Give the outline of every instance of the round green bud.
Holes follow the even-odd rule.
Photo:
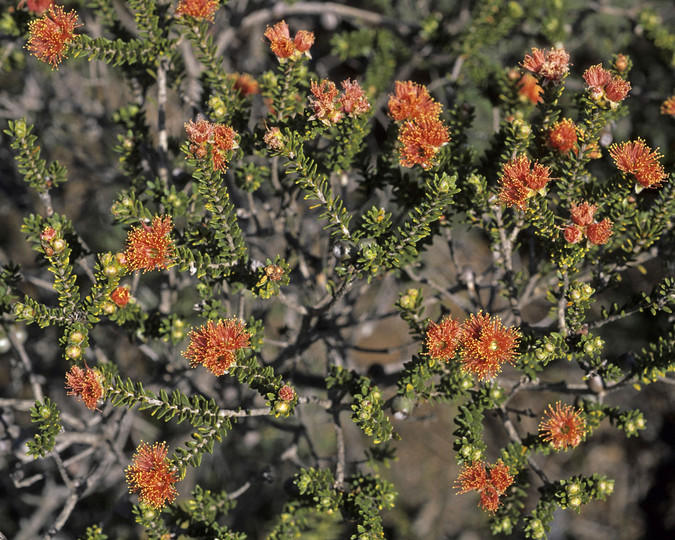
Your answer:
[[[70,359],[74,360],[80,357],[82,352],[81,347],[73,344],[68,346],[65,351],[66,357]]]

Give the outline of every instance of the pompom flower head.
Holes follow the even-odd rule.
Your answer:
[[[146,443],[141,443],[134,455],[132,464],[126,470],[126,477],[130,493],[138,492],[140,501],[157,509],[162,508],[165,504],[173,502],[178,494],[174,485],[178,480],[177,473],[173,470],[167,457],[167,450],[166,443],[162,442],[151,446]]]
[[[73,395],[79,400],[83,401],[87,408],[94,410],[99,400],[103,397],[104,391],[101,380],[101,374],[96,370],[85,367],[84,370],[77,366],[72,366],[70,370],[66,375],[66,389],[68,389],[67,395]]]
[[[619,144],[613,144],[609,150],[610,154],[614,160],[617,167],[624,173],[628,175],[632,175],[642,188],[658,188],[667,177],[664,171],[664,166],[658,161],[662,156],[656,151],[649,148],[642,139],[638,138],[636,141],[632,141]]]
[[[459,340],[461,333],[461,324],[450,316],[446,317],[438,324],[431,322],[427,328],[426,335],[426,346],[428,351],[428,355],[435,360],[442,360],[447,361],[453,357],[459,345]]]
[[[199,20],[206,20],[213,23],[215,13],[219,6],[219,0],[181,0],[175,12],[175,16],[183,16],[192,17]]]
[[[497,510],[500,504],[500,498],[514,481],[514,477],[510,474],[510,470],[503,462],[499,461],[492,467],[485,463],[478,461],[469,465],[465,465],[459,476],[455,486],[459,493],[465,493],[469,491],[478,491],[480,498],[480,507],[484,510],[493,513]]]
[[[155,216],[151,225],[142,223],[142,228],[133,228],[127,235],[127,248],[124,253],[127,267],[132,271],[136,270],[151,271],[157,269],[166,269],[173,260],[174,252],[174,246],[170,236],[170,232],[173,226],[171,216]]]
[[[75,11],[65,12],[61,6],[49,7],[49,9],[42,18],[32,21],[29,25],[30,36],[26,48],[40,60],[49,64],[54,68],[63,60],[68,46],[74,39],[74,30],[81,25],[77,23],[78,17]]]
[[[461,349],[460,353],[463,371],[475,374],[481,380],[489,378],[499,373],[504,363],[513,363],[521,334],[515,327],[505,328],[498,317],[492,317],[481,312],[472,316],[462,324],[462,333],[460,339]]]
[[[531,54],[527,54],[521,65],[524,68],[538,76],[545,83],[559,83],[566,75],[569,71],[569,55],[564,48],[541,50],[537,48],[533,48]]]
[[[540,424],[539,429],[540,434],[543,440],[549,442],[556,451],[578,446],[585,436],[586,430],[585,420],[579,411],[568,405],[562,405],[557,401],[555,409],[550,405],[545,417]]]
[[[441,113],[441,104],[435,101],[430,95],[425,86],[419,85],[411,81],[396,81],[394,94],[389,96],[388,108],[390,117],[396,121],[412,120],[427,116],[436,117]]]
[[[186,358],[190,360],[190,365],[194,367],[198,364],[202,364],[207,370],[217,376],[227,373],[230,367],[235,364],[238,352],[245,348],[249,347],[251,334],[244,329],[244,323],[236,319],[219,320],[215,325],[213,321],[208,321],[207,325],[190,332],[190,343],[187,350],[183,353]]]
[[[502,175],[500,179],[501,188],[499,198],[502,203],[510,206],[514,205],[523,210],[527,207],[527,201],[537,193],[541,193],[550,179],[550,169],[536,162],[532,162],[525,156],[519,156],[504,164],[502,170]]]
[[[549,145],[562,154],[576,149],[577,137],[576,127],[573,121],[569,119],[564,119],[555,123],[554,123],[549,132]]]
[[[425,116],[405,123],[402,127],[399,134],[399,140],[401,144],[400,163],[403,167],[412,167],[417,163],[425,169],[432,167],[436,162],[436,158],[441,146],[445,145],[450,139],[447,129],[437,117]]]

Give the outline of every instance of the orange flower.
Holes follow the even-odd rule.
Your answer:
[[[657,161],[662,157],[657,150],[653,151],[647,146],[642,139],[639,138],[635,141],[627,142],[619,144],[613,144],[609,150],[610,154],[614,160],[617,167],[624,173],[633,175],[638,183],[644,188],[655,188],[660,186],[662,182],[667,176],[664,171],[663,165]]]
[[[102,398],[104,391],[101,381],[101,374],[96,370],[85,367],[85,371],[77,366],[72,366],[70,370],[66,375],[66,384],[65,388],[70,390],[66,394],[75,396],[85,404],[89,409],[94,410],[99,400]]]
[[[301,30],[297,32],[294,40],[291,40],[288,26],[283,20],[271,27],[267,27],[264,35],[270,42],[270,48],[280,61],[284,61],[292,56],[296,53],[299,55],[304,54],[309,57],[309,50],[314,42],[314,35],[312,32]]]
[[[126,477],[130,493],[140,492],[139,497],[140,501],[149,505],[156,509],[160,509],[167,503],[173,502],[178,494],[174,486],[178,480],[177,473],[173,470],[167,457],[167,450],[166,443],[162,442],[151,446],[146,443],[140,443],[133,458],[133,463],[126,470]]]
[[[426,343],[429,356],[436,360],[449,360],[454,356],[455,352],[459,345],[459,338],[461,334],[461,326],[459,322],[449,316],[446,317],[438,324],[431,322],[427,328],[426,335]]]
[[[580,204],[572,203],[570,212],[572,219],[575,224],[583,227],[590,225],[593,221],[593,217],[597,209],[597,205],[592,205],[585,201]]]
[[[28,10],[38,15],[41,15],[54,5],[54,0],[22,0],[17,4],[17,8],[21,8],[25,5]]]
[[[242,96],[246,96],[260,93],[259,84],[250,74],[246,73],[242,73],[235,76],[233,87],[234,90],[240,92]]]
[[[549,133],[549,143],[553,148],[562,153],[566,153],[576,148],[577,138],[576,127],[573,121],[569,119],[563,119],[563,120],[556,122],[552,127]]]
[[[155,215],[151,227],[141,222],[142,228],[134,228],[127,234],[127,248],[125,252],[126,264],[131,271],[138,270],[149,271],[157,269],[166,269],[172,261],[174,250],[174,246],[170,236],[170,232],[173,226],[171,216],[161,217]]]
[[[190,151],[196,158],[201,159],[207,155],[209,147],[211,149],[213,166],[214,170],[223,172],[227,170],[229,152],[239,147],[236,138],[237,134],[231,127],[218,123],[210,123],[199,115],[196,122],[191,121],[184,125],[190,142]]]
[[[74,40],[74,29],[82,25],[77,24],[78,17],[75,11],[65,12],[61,6],[50,7],[44,16],[29,23],[30,36],[26,48],[41,61],[51,64],[53,68],[57,66],[65,56],[65,52],[69,43]]]
[[[630,83],[619,76],[615,76],[605,87],[605,94],[608,100],[615,103],[622,101],[627,95],[631,87]]]
[[[660,110],[661,114],[675,116],[675,94],[665,100],[662,104]]]
[[[337,102],[338,91],[334,83],[324,78],[320,84],[315,81],[311,81],[311,92],[313,96],[308,99],[314,110],[314,114],[309,119],[316,119],[329,126],[338,122],[342,117],[342,112],[338,109]]]
[[[586,232],[586,236],[591,243],[595,245],[601,245],[605,244],[611,235],[613,223],[607,217],[600,222],[593,223],[588,226]]]
[[[400,164],[404,167],[412,167],[416,164],[421,165],[424,169],[428,169],[435,164],[435,158],[440,148],[449,141],[449,135],[447,129],[437,117],[425,116],[405,123],[400,130],[398,139],[402,145],[400,156]]]
[[[525,209],[529,198],[542,191],[550,179],[550,169],[536,162],[532,162],[525,156],[521,156],[511,160],[503,165],[502,171],[502,175],[500,179],[501,189],[499,196],[500,200],[505,204],[510,206],[514,205],[521,209]]]
[[[429,116],[436,117],[441,113],[441,105],[430,96],[425,86],[419,85],[411,81],[395,81],[395,95],[390,95],[388,105],[390,117],[396,121],[411,120]]]
[[[356,117],[366,112],[370,109],[370,105],[364,91],[357,82],[346,78],[341,84],[344,92],[342,97],[338,101],[340,105],[340,110],[345,114],[351,117]]]
[[[605,85],[611,81],[612,73],[604,69],[600,63],[589,68],[584,72],[583,77],[589,88],[593,90],[604,90]]]
[[[212,320],[198,329],[190,332],[190,343],[187,350],[183,353],[186,358],[190,360],[190,366],[201,364],[214,375],[219,376],[227,373],[230,367],[235,363],[237,354],[241,349],[249,347],[251,334],[244,329],[244,323],[235,319],[219,320],[215,325]]]
[[[569,70],[569,55],[564,48],[541,50],[537,48],[533,48],[531,54],[527,54],[521,66],[531,72],[546,80],[543,82],[557,83],[563,79]]]
[[[564,229],[563,234],[564,238],[568,243],[573,244],[580,242],[583,239],[584,235],[583,231],[575,225],[569,225]]]
[[[480,312],[476,315],[471,315],[470,319],[463,323],[460,339],[461,348],[460,352],[463,371],[474,373],[480,381],[489,378],[500,372],[502,364],[507,362],[513,364],[516,355],[516,351],[521,334],[515,327],[505,328],[498,317],[493,318]]]
[[[181,0],[175,12],[175,16],[184,16],[191,17],[198,19],[208,20],[210,22],[214,22],[214,15],[218,8],[219,0]]]
[[[493,513],[498,509],[500,502],[499,498],[504,495],[509,486],[513,483],[514,478],[510,473],[508,466],[499,461],[492,467],[488,464],[479,461],[474,462],[470,465],[465,465],[459,476],[455,486],[459,491],[460,494],[475,490],[479,493],[480,499],[480,506],[485,510]]]
[[[543,101],[540,95],[543,92],[543,88],[537,83],[537,79],[529,73],[523,74],[518,83],[518,92],[522,100],[531,102],[533,105]]]
[[[547,417],[542,420],[539,427],[539,431],[543,440],[549,442],[556,451],[570,447],[574,448],[581,442],[585,435],[586,431],[586,427],[585,420],[579,411],[568,405],[562,405],[557,401],[555,410],[551,404],[547,413]]]
[[[129,302],[130,298],[130,293],[128,288],[123,286],[119,286],[111,293],[110,298],[119,308],[124,307]]]

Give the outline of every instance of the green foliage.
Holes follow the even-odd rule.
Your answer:
[[[42,402],[38,401],[30,408],[31,417],[31,421],[36,424],[39,431],[35,435],[33,440],[26,441],[27,451],[27,455],[32,456],[35,458],[43,457],[49,453],[54,449],[55,439],[58,434],[62,429],[60,418],[60,412],[56,404],[46,396]]]

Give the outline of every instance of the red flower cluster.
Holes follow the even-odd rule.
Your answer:
[[[606,99],[615,104],[621,102],[627,95],[631,87],[630,83],[622,78],[618,75],[613,75],[599,64],[587,69],[583,75],[584,80],[588,86],[591,97],[594,101],[599,103]]]
[[[554,123],[549,132],[549,143],[553,148],[561,153],[566,153],[574,149],[576,154],[577,132],[576,127],[573,121],[569,119],[564,119]]]
[[[251,334],[244,329],[244,323],[235,319],[219,320],[215,325],[212,320],[198,329],[190,332],[190,343],[187,350],[183,353],[186,358],[190,360],[190,366],[201,364],[214,375],[219,376],[227,373],[230,367],[235,363],[237,354],[241,349],[249,347]]]
[[[104,391],[101,380],[101,374],[96,370],[85,367],[85,371],[77,366],[72,366],[70,370],[66,375],[66,384],[65,388],[69,390],[66,394],[75,396],[85,404],[89,409],[94,410],[99,400],[102,398]]]
[[[440,147],[449,141],[448,131],[439,118],[442,106],[431,97],[425,87],[409,81],[396,81],[394,95],[390,95],[388,106],[390,118],[403,123],[399,128],[399,142],[401,143],[400,164],[405,167],[413,167],[416,163],[426,169],[433,166]]]
[[[549,442],[556,451],[570,447],[575,448],[583,439],[586,432],[586,427],[585,420],[579,411],[568,405],[563,406],[557,401],[555,410],[550,404],[546,417],[540,422],[539,431],[543,440]]]
[[[303,54],[309,57],[309,50],[314,43],[315,37],[313,33],[305,30],[300,30],[296,33],[295,38],[291,40],[288,26],[283,20],[271,27],[267,27],[264,35],[270,42],[270,47],[273,52],[281,62],[293,56],[299,57]]]
[[[597,209],[597,205],[592,205],[585,201],[580,204],[572,203],[570,211],[573,223],[564,229],[564,237],[566,241],[573,244],[580,242],[585,236],[593,245],[601,245],[605,244],[611,235],[613,223],[607,217],[600,222],[594,222],[594,215]]]
[[[29,23],[30,36],[26,48],[41,61],[51,64],[53,68],[57,66],[65,56],[65,52],[69,43],[74,40],[74,29],[82,25],[77,23],[78,17],[75,11],[65,12],[61,6],[50,7],[43,17]]]
[[[426,337],[427,354],[433,359],[447,361],[453,358],[458,349],[460,352],[463,371],[474,373],[481,381],[499,373],[504,362],[513,362],[520,335],[519,331],[514,328],[505,328],[498,317],[493,318],[480,312],[476,315],[472,315],[461,324],[449,316],[445,318],[438,324],[431,322],[427,328]]]
[[[192,17],[196,19],[208,20],[209,22],[213,22],[215,13],[219,6],[219,0],[180,0],[177,8],[175,12],[175,16],[185,16]]]
[[[638,138],[636,141],[632,141],[619,144],[613,144],[609,150],[610,154],[614,160],[617,167],[623,172],[634,176],[636,181],[644,188],[655,188],[660,186],[663,180],[667,178],[663,166],[658,160],[662,157],[657,150],[653,151],[646,145],[642,139]]]
[[[543,100],[540,96],[544,89],[537,83],[537,79],[529,73],[523,74],[518,83],[518,92],[521,98],[521,100],[528,101],[533,104],[537,104]]]
[[[139,500],[157,509],[161,508],[167,503],[173,502],[178,494],[174,485],[178,480],[176,472],[172,470],[167,454],[166,442],[151,445],[144,443],[140,444],[133,458],[133,463],[126,470],[126,477],[130,493],[140,492]]]
[[[232,127],[217,123],[213,123],[209,122],[199,115],[196,122],[191,121],[184,125],[190,142],[190,151],[196,158],[201,159],[207,155],[209,147],[211,151],[214,170],[223,172],[226,171],[229,158],[229,152],[239,147],[236,138],[237,134]]]
[[[368,111],[370,106],[364,91],[356,81],[346,80],[341,83],[344,91],[342,96],[340,96],[335,84],[325,78],[320,84],[315,81],[311,81],[311,91],[312,95],[309,99],[315,113],[309,119],[316,119],[327,125],[335,124],[345,115],[352,117],[358,116]]]
[[[469,465],[465,465],[460,474],[456,483],[456,489],[458,489],[460,494],[474,490],[478,492],[480,496],[480,507],[484,510],[494,513],[498,509],[500,502],[500,497],[504,495],[509,486],[513,483],[514,478],[510,473],[509,467],[505,465],[502,461],[498,461],[494,466],[478,461]]]
[[[675,94],[665,100],[662,104],[660,110],[661,114],[675,116]]]
[[[510,206],[514,205],[522,210],[526,208],[528,199],[532,197],[538,192],[542,192],[546,185],[550,179],[550,169],[537,163],[536,161],[532,162],[525,156],[519,156],[504,164],[502,170],[502,175],[500,179],[501,188],[499,198],[503,203]]]
[[[174,252],[174,246],[170,236],[170,232],[173,226],[171,216],[161,217],[155,215],[151,227],[142,222],[142,228],[134,228],[127,234],[127,248],[124,253],[127,268],[132,271],[137,270],[149,271],[157,269],[166,269],[172,261]]]
[[[539,77],[543,79],[543,83],[558,83],[565,77],[569,70],[569,55],[564,48],[544,50],[533,48],[531,54],[527,54],[521,66]]]

